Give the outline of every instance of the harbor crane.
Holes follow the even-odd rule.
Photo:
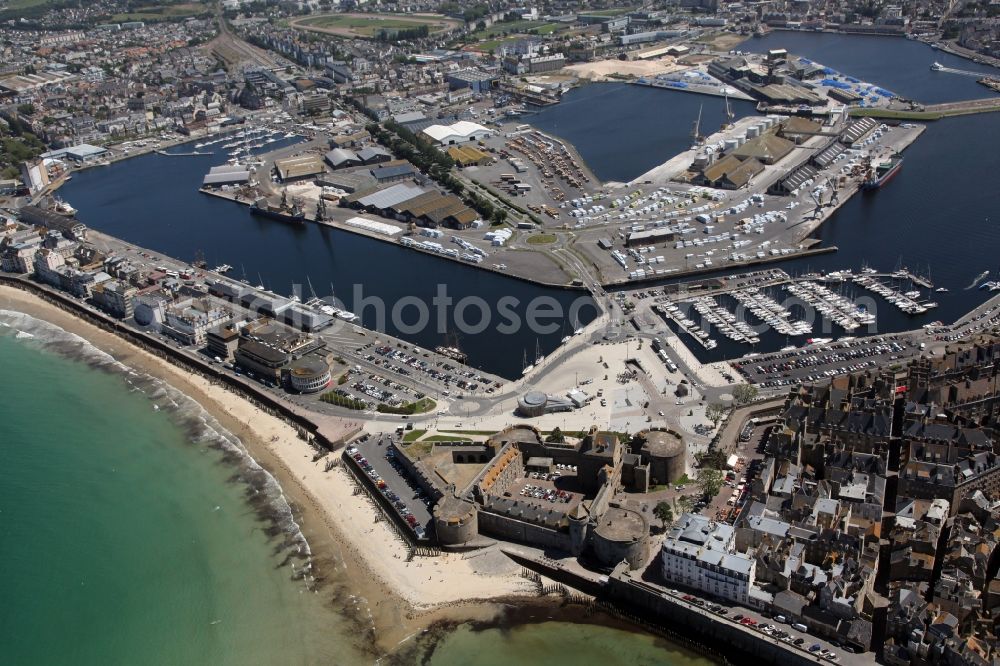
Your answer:
[[[829,204],[834,206],[839,205],[839,191],[831,178],[827,178],[826,182],[826,186],[830,188],[831,196]]]
[[[692,150],[697,149],[702,143],[705,137],[700,132],[700,128],[703,106],[702,104],[699,108],[699,112],[693,126],[692,135]]]
[[[725,95],[725,116],[726,118],[721,128],[722,130],[726,130],[731,129],[734,125],[734,113],[731,107],[730,102],[728,96],[728,92]]]
[[[823,208],[822,197],[822,192],[817,188],[810,191],[810,196],[816,205],[815,209],[813,210],[811,215],[812,219],[817,219],[820,215]]]

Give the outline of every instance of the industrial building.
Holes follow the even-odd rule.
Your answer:
[[[746,187],[754,177],[764,171],[764,165],[753,157],[743,160],[734,155],[727,155],[704,169],[698,181],[703,184],[716,188],[734,190]]]
[[[302,155],[299,156],[276,160],[274,164],[278,177],[283,182],[287,182],[315,176],[321,174],[325,171],[322,158],[317,155]]]
[[[209,173],[203,178],[202,187],[219,187],[229,185],[238,185],[247,183],[250,178],[250,173],[245,166],[239,165],[223,165],[210,168]]]
[[[477,93],[482,93],[487,92],[496,87],[499,80],[497,73],[493,72],[488,72],[477,69],[468,68],[446,74],[446,80],[452,90],[467,88]]]
[[[363,164],[363,160],[352,150],[344,148],[336,148],[324,154],[324,160],[332,169],[337,169],[360,166]]]
[[[394,183],[416,177],[419,173],[412,164],[405,162],[401,164],[378,166],[370,170],[371,174],[379,184],[383,184]]]
[[[447,153],[455,162],[459,167],[478,166],[484,166],[493,162],[493,158],[488,154],[472,146],[466,145],[449,147]]]
[[[454,145],[476,141],[491,136],[493,131],[479,124],[467,121],[459,121],[450,125],[430,125],[424,129],[423,133],[436,143],[442,145]]]
[[[629,232],[625,242],[626,247],[633,247],[654,244],[660,242],[666,242],[673,241],[676,235],[674,232],[665,227],[658,227],[641,231]],[[602,239],[598,241],[602,248],[610,250],[614,246],[609,239]]]
[[[386,217],[430,227],[445,226],[458,229],[467,229],[480,219],[479,213],[467,206],[458,196],[450,194],[442,194],[434,190],[426,190],[409,182],[400,182],[378,191],[360,196],[352,195],[342,200],[346,205]]]
[[[820,172],[808,163],[797,168],[788,175],[772,184],[768,189],[768,193],[776,195],[788,195],[799,190],[806,182],[813,181]]]
[[[549,55],[532,57],[527,59],[528,73],[540,73],[562,69],[566,64],[566,59],[562,53]]]
[[[83,164],[95,162],[105,158],[108,153],[107,149],[100,146],[96,146],[85,143],[43,153],[41,159],[70,160],[79,164]]]
[[[773,165],[791,153],[795,146],[793,142],[772,133],[767,133],[750,139],[729,153],[743,161],[753,158],[764,165]]]

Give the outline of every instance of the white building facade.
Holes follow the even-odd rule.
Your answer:
[[[755,560],[749,556],[736,552],[734,546],[735,532],[732,526],[710,520],[703,516],[684,513],[668,534],[661,547],[661,558],[662,572],[665,579],[706,593],[713,596],[745,605],[749,604],[748,596],[755,577]]]

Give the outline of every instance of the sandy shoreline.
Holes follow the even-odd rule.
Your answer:
[[[407,549],[401,539],[393,534],[385,521],[376,522],[376,512],[365,493],[355,495],[354,482],[342,466],[325,473],[324,469],[328,456],[313,462],[315,452],[287,422],[264,411],[220,385],[182,369],[27,292],[0,285],[0,309],[15,310],[50,323],[83,338],[127,366],[166,382],[197,402],[233,434],[240,438],[252,457],[277,479],[312,550],[319,580],[344,584],[351,593],[366,600],[376,652],[386,653],[407,637],[438,621],[474,620],[489,621],[499,614],[501,600],[536,596],[533,584],[520,575],[520,567],[495,550],[472,557],[455,554],[417,558],[407,563]],[[331,598],[330,608],[339,612],[343,603]]]

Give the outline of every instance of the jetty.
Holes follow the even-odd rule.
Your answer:
[[[910,109],[898,109],[871,107],[852,107],[850,111],[851,116],[859,117],[864,116],[876,118],[907,120],[920,120],[924,121],[937,120],[946,117],[1000,111],[1000,97],[993,97],[926,105],[916,105]]]
[[[195,151],[179,152],[168,152],[164,150],[160,149],[156,149],[154,153],[165,156],[204,156],[211,155],[214,153],[208,152]]]

